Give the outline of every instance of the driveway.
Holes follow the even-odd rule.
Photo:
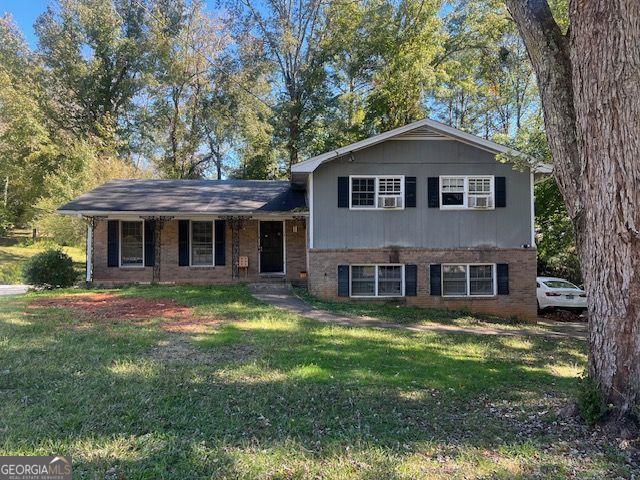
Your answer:
[[[27,292],[30,286],[27,285],[0,285],[0,296],[17,295],[23,294]]]
[[[402,330],[417,332],[467,333],[483,335],[517,336],[526,335],[544,336],[550,338],[556,338],[587,339],[587,323],[577,322],[559,322],[545,319],[538,322],[544,329],[529,328],[525,327],[518,329],[507,329],[488,323],[482,326],[472,327],[449,325],[405,325],[386,322],[372,317],[359,317],[337,314],[316,308],[293,294],[288,286],[280,284],[280,285],[251,284],[249,288],[253,296],[272,305],[320,322],[352,327],[367,327]]]

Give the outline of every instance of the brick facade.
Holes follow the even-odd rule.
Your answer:
[[[228,221],[226,226],[225,245],[225,265],[212,267],[191,267],[178,265],[178,220],[173,220],[166,223],[161,234],[160,283],[178,283],[207,284],[262,281],[275,277],[265,277],[259,274],[258,247],[258,220],[248,220],[239,232],[239,255],[249,257],[249,267],[247,275],[242,270],[239,279],[232,279],[232,232]],[[110,285],[136,283],[152,283],[153,267],[131,268],[107,267],[107,221],[101,220],[96,223],[94,231],[93,282],[99,285]],[[285,279],[289,281],[299,281],[301,272],[306,271],[306,221],[287,219],[284,226],[286,274],[275,279]]]
[[[366,263],[397,263],[418,265],[417,286],[417,296],[398,299],[408,304],[424,307],[467,310],[504,316],[511,315],[533,320],[536,316],[535,278],[536,274],[536,249],[438,249],[388,248],[383,249],[313,249],[308,251],[309,263],[308,282],[310,293],[321,298],[335,300],[355,300],[337,296],[337,273],[338,265]],[[162,229],[161,248],[160,283],[220,284],[226,283],[283,280],[294,282],[301,281],[301,272],[307,271],[306,225],[304,220],[285,220],[285,252],[286,274],[279,277],[259,275],[258,220],[248,220],[239,232],[239,255],[249,257],[248,275],[241,271],[239,279],[232,279],[232,230],[227,221],[225,240],[225,266],[199,267],[178,266],[178,220],[171,220]],[[509,295],[501,295],[489,298],[450,298],[430,295],[429,280],[429,265],[444,263],[509,263]],[[152,283],[153,267],[135,268],[107,267],[107,221],[97,221],[94,231],[93,280],[96,285],[111,285],[135,283]]]
[[[416,264],[418,268],[417,283],[417,296],[399,299],[408,304],[416,306],[457,310],[461,309],[504,316],[511,315],[534,321],[537,313],[536,294],[536,249],[433,249],[392,248],[388,249],[309,249],[309,289],[312,294],[321,298],[335,300],[354,300],[347,297],[337,297],[337,275],[338,265],[384,263]],[[444,263],[509,263],[509,294],[486,298],[454,298],[430,295],[429,265]]]

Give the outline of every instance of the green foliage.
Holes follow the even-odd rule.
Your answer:
[[[39,101],[42,91],[39,81],[37,60],[29,50],[22,36],[15,25],[9,17],[0,17],[0,224],[5,226],[24,224],[32,219],[34,214],[33,201],[44,193],[44,176],[56,170],[61,160],[58,149],[45,125],[45,116]]]
[[[453,9],[444,18],[447,37],[444,43],[444,51],[439,58],[443,65],[444,75],[436,87],[434,95],[434,113],[446,123],[486,138],[491,138],[497,135],[509,138],[516,134],[526,119],[535,114],[538,100],[535,78],[524,46],[503,2],[498,0],[463,0],[456,3]]]
[[[215,159],[220,157],[224,142],[231,133],[225,117],[219,113],[222,107],[230,107],[225,102],[228,96],[216,89],[219,78],[214,78],[210,63],[221,55],[227,42],[222,23],[204,14],[204,2],[196,1],[188,5],[183,2],[159,2],[150,14],[149,53],[153,61],[151,72],[153,76],[147,87],[150,100],[150,107],[142,112],[142,126],[155,151],[151,158],[161,176],[168,178],[201,178],[208,174]],[[203,154],[202,149],[205,144],[210,148],[209,154]]]
[[[610,409],[596,383],[586,373],[581,376],[577,396],[577,403],[579,412],[582,417],[588,424],[592,425],[603,419]]]
[[[89,135],[97,136],[121,152],[126,154],[128,130],[125,114],[134,107],[134,96],[142,89],[145,79],[143,75],[148,66],[148,49],[145,20],[145,3],[125,0],[62,0],[52,3],[36,21],[35,28],[38,38],[41,57],[46,68],[44,72],[47,95],[45,102],[49,116],[68,133],[83,137]]]
[[[51,249],[37,254],[28,261],[24,268],[24,278],[27,284],[50,289],[53,288],[63,288],[72,286],[77,279],[78,275],[74,268],[72,258],[60,250],[56,249]]]
[[[573,224],[568,216],[564,202],[554,177],[549,177],[536,184],[535,190],[536,202],[535,206],[536,212],[536,227],[537,233],[536,242],[538,250],[538,269],[540,274],[565,278],[578,285],[582,284],[582,278],[579,259],[576,248]]]
[[[23,283],[23,270],[19,263],[6,263],[0,265],[0,284],[6,285],[19,284]]]

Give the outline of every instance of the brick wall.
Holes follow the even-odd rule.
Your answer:
[[[535,320],[537,311],[535,283],[536,275],[536,249],[432,249],[390,248],[388,249],[313,249],[309,251],[309,289],[312,294],[321,298],[336,300],[351,300],[347,297],[337,297],[337,273],[338,265],[365,263],[397,263],[418,265],[417,286],[417,296],[402,299],[408,304],[424,307],[452,309],[464,309],[503,316],[513,315],[529,320]],[[452,298],[430,295],[428,266],[433,264],[451,263],[509,263],[509,295],[501,295],[489,298]]]
[[[239,255],[249,257],[249,267],[247,277],[242,270],[238,280],[232,279],[232,231],[227,221],[225,240],[225,265],[212,267],[178,267],[178,220],[173,220],[166,223],[161,233],[161,246],[160,283],[183,283],[204,284],[263,281],[265,277],[260,276],[258,270],[258,220],[249,220],[239,232]],[[152,281],[153,267],[129,268],[107,267],[107,221],[97,221],[94,233],[93,280],[95,284],[106,285],[136,283],[148,283]],[[304,220],[285,220],[285,234],[286,280],[299,281],[301,271],[306,271],[306,233]],[[293,231],[296,226],[297,232]]]

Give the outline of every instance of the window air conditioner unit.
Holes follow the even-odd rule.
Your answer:
[[[378,206],[381,208],[398,208],[402,207],[402,196],[382,196],[378,198]]]
[[[489,195],[483,195],[481,196],[470,196],[468,199],[468,204],[469,208],[476,208],[480,209],[487,208],[492,208],[492,197]]]

